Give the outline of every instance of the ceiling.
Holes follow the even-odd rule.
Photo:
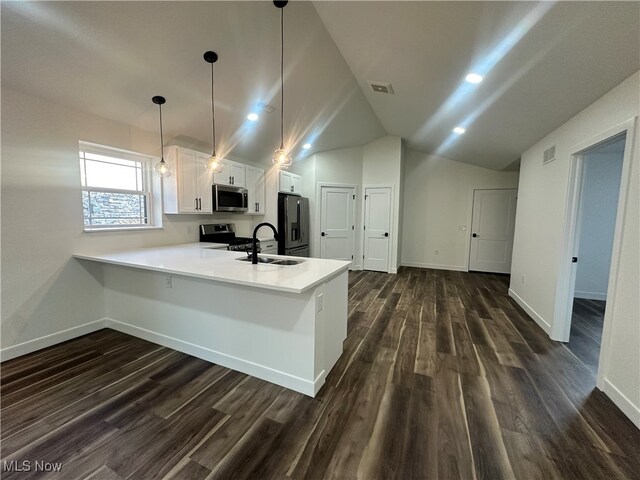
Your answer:
[[[153,95],[164,95],[168,101],[162,110],[166,136],[211,143],[210,65],[203,60],[203,52],[215,50],[220,57],[215,65],[216,129],[219,151],[251,161],[267,160],[280,143],[280,13],[271,2],[82,2],[2,2],[2,85],[37,95],[61,104],[155,132],[158,128],[158,109],[151,101]],[[316,151],[364,144],[386,134],[310,2],[295,2],[285,9],[285,140],[298,156],[303,143],[312,142]],[[254,123],[247,122],[246,115],[260,102],[271,104],[277,109]]]
[[[299,158],[301,144],[311,142],[314,152],[364,144],[388,133],[405,138],[409,148],[499,170],[515,165],[522,152],[640,68],[640,2],[345,2],[292,2],[285,8],[285,140]],[[157,131],[157,108],[149,99],[159,93],[168,99],[163,111],[167,136],[211,142],[210,71],[201,53],[213,49],[221,56],[215,65],[217,137],[223,152],[252,161],[267,159],[279,143],[279,13],[270,2],[2,2],[2,85],[151,131]],[[277,108],[252,125],[244,117],[261,101]],[[368,80],[392,82],[395,95],[372,93]],[[463,83],[465,73],[474,70],[484,74],[486,79],[476,87]],[[464,135],[454,137],[450,130],[458,124],[468,129]]]
[[[517,163],[520,154],[640,68],[640,2],[355,2],[314,2],[315,7],[386,131],[406,139],[410,148],[469,163],[501,170]],[[391,82],[395,95],[375,94],[366,83],[370,80]],[[484,82],[474,86],[463,81],[470,70],[484,75]],[[466,127],[466,134],[457,137],[451,131],[457,124]]]

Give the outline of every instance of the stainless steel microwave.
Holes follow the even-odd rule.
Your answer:
[[[213,211],[222,212],[248,212],[248,192],[246,188],[224,185],[214,184],[212,188],[212,193]]]

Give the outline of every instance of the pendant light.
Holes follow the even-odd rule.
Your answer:
[[[207,161],[205,165],[206,170],[214,174],[222,173],[223,167],[222,159],[217,156],[216,151],[215,119],[214,87],[214,74],[213,65],[218,59],[218,55],[212,51],[208,51],[204,53],[204,60],[211,65],[211,99],[212,121],[212,155]]]
[[[165,161],[164,156],[163,130],[162,117],[162,105],[166,103],[166,99],[161,96],[155,96],[151,99],[153,103],[159,105],[160,132],[161,148],[161,161],[156,164],[154,168],[154,172],[163,178],[170,177],[172,173],[171,169]]]
[[[284,146],[284,134],[283,130],[284,114],[284,82],[283,78],[284,62],[284,7],[287,5],[288,1],[273,1],[274,5],[280,10],[281,16],[280,22],[281,26],[281,63],[280,65],[281,83],[281,141],[280,148],[275,151],[272,160],[274,164],[278,165],[280,169],[288,169],[292,162],[292,157],[288,150]]]

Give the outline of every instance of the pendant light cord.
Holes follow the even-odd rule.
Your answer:
[[[211,64],[211,96],[212,118],[212,132],[213,152],[212,156],[216,156],[216,145],[215,122],[215,114],[214,91],[214,80],[213,61]]]
[[[161,162],[164,162],[164,150],[163,133],[162,112],[162,106],[163,105],[159,104],[159,112],[160,126],[161,146]]]
[[[283,77],[284,65],[284,23],[283,25],[284,8],[280,8],[281,14],[281,77],[281,144],[280,149],[284,149],[284,136],[283,132],[284,112],[284,81]]]

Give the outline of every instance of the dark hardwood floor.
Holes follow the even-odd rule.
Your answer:
[[[597,389],[593,373],[564,345],[551,341],[507,295],[507,276],[403,268],[398,275],[358,271],[349,275],[349,324],[344,353],[315,400],[227,369],[108,329],[2,364],[1,383],[2,460],[62,462],[62,472],[3,472],[2,478],[185,479],[287,479],[503,479],[640,479],[640,431]]]
[[[603,328],[603,324],[606,302],[604,301],[581,299],[575,298],[573,304],[572,319],[570,337],[567,347],[595,376],[597,373]]]

